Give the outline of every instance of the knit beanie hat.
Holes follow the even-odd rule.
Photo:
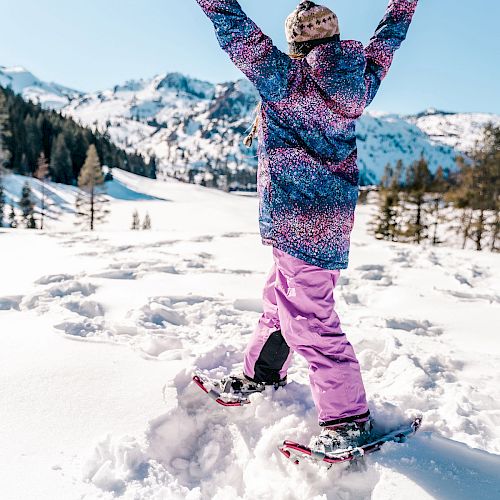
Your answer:
[[[293,53],[295,48],[304,42],[314,42],[326,39],[337,38],[340,33],[338,18],[334,12],[325,6],[318,5],[312,1],[308,0],[302,0],[295,10],[289,15],[285,23],[286,35],[287,40],[290,46],[290,52]]]

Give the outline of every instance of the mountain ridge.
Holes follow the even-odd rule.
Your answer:
[[[178,72],[165,72],[150,78],[128,81],[103,91],[84,93],[55,84],[42,82],[22,67],[7,68],[0,66],[0,85],[4,85],[9,76],[13,83],[12,88],[26,99],[33,100],[48,108],[55,109],[85,125],[107,133],[116,144],[129,151],[135,150],[148,157],[155,156],[159,161],[159,169],[165,174],[187,179],[190,171],[201,172],[223,172],[256,171],[256,146],[248,151],[241,143],[252,122],[259,96],[248,80],[244,79],[216,84],[188,76]],[[375,182],[380,179],[385,165],[401,159],[409,164],[423,154],[428,160],[432,171],[439,167],[454,168],[456,156],[468,153],[480,138],[485,125],[490,121],[500,126],[500,115],[485,113],[457,113],[430,108],[414,115],[407,115],[368,110],[359,121],[357,128],[360,169],[364,182]]]

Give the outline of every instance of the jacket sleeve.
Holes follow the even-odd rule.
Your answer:
[[[366,107],[370,104],[375,96],[392,63],[395,51],[399,48],[405,39],[415,11],[417,6],[418,0],[391,0],[383,18],[365,50],[367,65],[365,74],[366,92]]]
[[[258,27],[242,10],[237,0],[196,0],[205,13],[214,25],[217,38],[222,49],[226,51],[233,62],[249,79],[256,87],[261,95],[269,99],[282,97],[278,95],[286,90],[289,71],[293,64],[292,59],[274,46],[272,40],[264,34]]]

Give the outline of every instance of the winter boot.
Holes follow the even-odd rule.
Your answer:
[[[257,382],[242,374],[236,374],[230,375],[221,379],[219,387],[222,395],[226,393],[233,394],[243,397],[247,397],[253,393],[262,392],[265,390],[266,386],[273,386],[277,389],[286,385],[286,378],[276,383],[271,383],[267,384],[262,382]]]
[[[354,422],[332,427],[327,427],[323,429],[319,436],[314,436],[310,442],[309,447],[314,454],[329,456],[341,453],[344,451],[352,450],[364,445],[369,441],[372,429],[372,423],[370,419],[368,422],[358,423]]]
[[[262,393],[268,385],[272,385],[276,389],[286,385],[286,378],[274,383],[257,382],[247,377],[243,374],[235,374],[226,376],[220,379],[212,378],[208,377],[202,373],[199,372],[194,375],[193,380],[198,386],[220,405],[227,406],[241,406],[250,403],[249,396],[255,393]]]

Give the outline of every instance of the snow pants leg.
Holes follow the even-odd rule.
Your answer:
[[[332,271],[310,265],[279,250],[273,249],[274,264],[264,290],[264,311],[245,354],[244,373],[257,381],[272,382],[272,380],[258,380],[270,367],[275,377],[285,378],[292,357],[284,346],[303,356],[309,364],[309,375],[313,399],[318,410],[320,425],[330,426],[353,421],[362,421],[368,418],[369,412],[359,366],[355,353],[342,330],[339,318],[335,311],[334,290],[340,275],[340,271]]]
[[[274,264],[266,282],[263,293],[263,313],[245,352],[244,367],[244,372],[246,376],[258,382],[263,382],[267,384],[273,384],[285,379],[291,360],[292,355],[289,347],[282,335],[280,328],[280,322],[275,290],[276,274],[276,268]]]

